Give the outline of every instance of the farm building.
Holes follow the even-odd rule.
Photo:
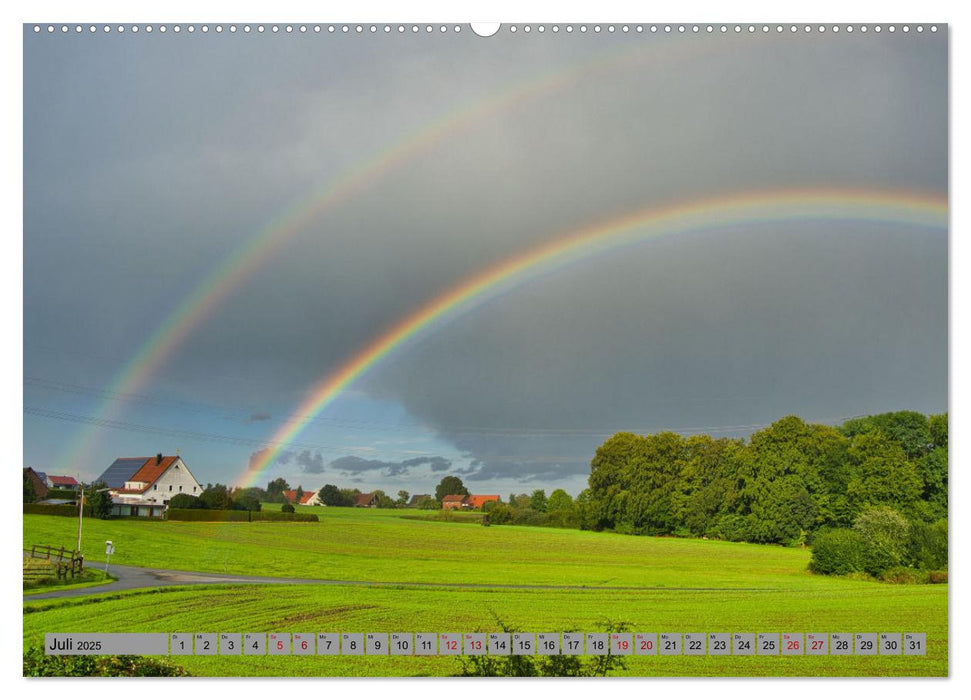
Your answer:
[[[374,493],[363,493],[356,496],[355,507],[377,507],[377,503],[378,499]]]
[[[442,508],[445,510],[452,510],[463,509],[465,501],[467,497],[464,495],[448,495],[443,497],[442,502]]]
[[[299,499],[299,505],[323,505],[319,498],[318,492],[310,490],[303,493]],[[282,492],[289,504],[298,504],[297,490],[286,490]]]
[[[46,498],[49,490],[46,484],[46,474],[36,472],[31,467],[23,468],[24,478],[30,481],[33,487],[37,499],[41,500]]]
[[[450,510],[463,509],[468,510],[481,509],[484,504],[490,502],[498,502],[500,498],[498,495],[450,495],[443,498],[442,505],[443,509]]]
[[[409,507],[417,507],[422,500],[427,498],[431,498],[431,494],[416,494],[412,495],[407,505]]]
[[[49,475],[46,480],[47,486],[52,489],[67,490],[77,491],[79,485],[75,478],[70,476],[59,476]]]
[[[466,507],[470,509],[481,509],[487,502],[498,502],[500,499],[499,495],[469,495],[466,500]]]
[[[169,499],[180,492],[197,496],[204,490],[179,456],[164,456],[160,453],[152,458],[119,458],[97,479],[107,486],[113,502],[112,514],[162,517]]]

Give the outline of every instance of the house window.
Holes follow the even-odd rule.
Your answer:
[[[183,489],[183,487],[181,484],[179,487],[179,488],[180,493]]]
[[[196,486],[193,486],[193,492],[197,491],[196,490]]]
[[[171,492],[173,488],[173,487],[170,483],[169,487],[169,491]]]
[[[159,485],[155,484],[152,489],[157,491],[157,486]]]

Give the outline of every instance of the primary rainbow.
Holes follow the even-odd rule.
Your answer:
[[[947,229],[947,200],[929,194],[899,191],[833,190],[788,190],[771,193],[755,192],[686,202],[663,208],[648,208],[587,226],[512,257],[465,280],[389,328],[334,372],[323,378],[271,439],[271,445],[253,461],[242,477],[242,486],[250,486],[300,432],[353,382],[395,350],[435,324],[468,312],[484,302],[525,281],[578,260],[625,245],[664,235],[703,231],[744,224],[806,220],[831,220],[864,221]]]
[[[648,61],[653,65],[687,56],[699,56],[715,47],[713,42],[659,42],[648,45],[627,42],[620,45],[622,50],[602,53],[589,61],[525,80],[466,107],[445,113],[438,119],[428,123],[404,139],[393,143],[357,166],[329,181],[283,211],[229,255],[196,287],[180,303],[139,347],[131,358],[112,379],[95,414],[100,418],[110,416],[113,397],[139,391],[196,328],[234,291],[239,287],[286,242],[325,212],[366,188],[386,173],[428,150],[446,136],[487,120],[498,113],[564,88],[621,64]],[[65,473],[85,466],[86,458],[92,454],[96,431],[91,427],[81,430],[57,461]],[[664,48],[660,57],[652,49]]]

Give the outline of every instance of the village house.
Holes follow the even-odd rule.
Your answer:
[[[431,494],[416,494],[412,495],[406,507],[417,507],[422,500],[427,498],[431,498]]]
[[[471,509],[481,509],[487,502],[499,502],[500,498],[500,495],[469,495],[466,500],[465,507]]]
[[[319,498],[319,494],[318,491],[304,491],[299,499],[299,505],[307,505],[314,506],[323,505]],[[284,490],[283,494],[289,504],[294,505],[298,503],[297,490]]]
[[[378,498],[374,493],[362,493],[357,496],[355,502],[355,507],[377,507]]]
[[[50,489],[67,490],[75,491],[78,490],[79,485],[75,478],[70,476],[57,476],[51,475],[46,478],[47,485]]]
[[[164,456],[160,453],[150,458],[119,458],[97,479],[109,489],[113,504],[112,515],[162,517],[170,499],[180,493],[199,497],[203,489],[179,456]]]
[[[464,495],[448,495],[443,497],[442,502],[442,506],[443,510],[458,510],[463,508],[467,497]]]
[[[37,472],[31,468],[23,468],[24,478],[30,481],[33,487],[34,493],[38,500],[42,500],[46,498],[49,490],[46,481],[46,474]]]

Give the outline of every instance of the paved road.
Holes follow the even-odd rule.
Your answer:
[[[416,588],[436,588],[524,590],[582,590],[617,591],[768,591],[777,589],[763,588],[699,588],[599,586],[537,585],[464,583],[391,582],[264,577],[173,570],[166,569],[111,565],[108,571],[118,579],[103,585],[61,590],[23,596],[24,601],[73,597],[143,588],[212,584],[306,584],[336,586],[382,586]]]

